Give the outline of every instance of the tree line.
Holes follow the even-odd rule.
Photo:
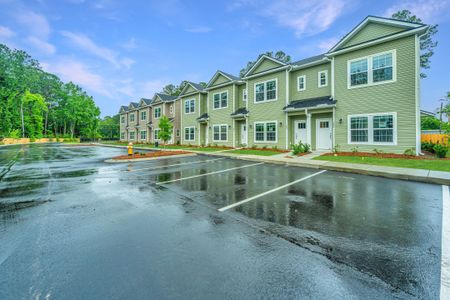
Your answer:
[[[64,83],[55,75],[44,71],[38,61],[22,50],[12,49],[0,43],[0,138],[9,137],[17,138],[22,137],[36,138],[49,137],[83,137],[94,138],[99,136],[98,129],[100,110],[96,105],[92,97],[87,94],[82,88],[72,82]]]

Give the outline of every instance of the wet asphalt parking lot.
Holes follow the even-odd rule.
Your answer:
[[[438,299],[440,286],[442,207],[442,186],[328,171],[259,163],[204,155],[122,164],[106,164],[103,160],[124,153],[123,149],[56,145],[0,147],[0,299],[56,298],[119,299],[153,298],[162,299],[185,298],[409,298]]]

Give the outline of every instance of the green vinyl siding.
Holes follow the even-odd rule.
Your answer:
[[[224,76],[220,74],[219,74],[216,79],[212,82],[211,86],[213,87],[213,86],[222,84],[230,81],[230,79],[229,79]]]
[[[243,100],[243,92],[245,88],[246,90],[246,85],[244,84],[240,84],[242,85],[237,86],[237,102],[236,109],[246,107],[246,101]]]
[[[290,101],[298,100],[331,95],[331,63],[326,63],[320,65],[298,70],[290,72],[290,82],[289,86],[290,94]],[[328,72],[328,85],[324,87],[318,87],[318,73],[325,70]],[[306,89],[302,91],[298,91],[298,84],[297,77],[304,75],[306,80]]]
[[[415,36],[409,36],[401,39],[340,55],[335,58],[335,98],[337,99],[336,114],[336,144],[340,145],[342,150],[349,150],[357,146],[360,151],[371,151],[374,149],[378,149],[388,152],[392,152],[403,153],[405,149],[415,147],[416,141],[416,127],[415,80],[416,76],[415,61]],[[375,113],[387,113],[390,112],[397,112],[397,145],[382,146],[380,145],[352,145],[347,144],[347,127],[348,115],[356,114]],[[387,51],[393,50],[396,49],[396,54],[397,78],[395,82],[349,89],[347,86],[347,61],[350,60]],[[338,122],[341,118],[343,123]]]
[[[286,105],[286,71],[281,71],[254,78],[248,80],[248,108],[249,112],[248,125],[248,142],[249,146],[254,146],[261,147],[266,146],[269,148],[275,146],[279,148],[286,148],[286,116],[283,109]],[[254,134],[255,132],[255,126],[254,122],[258,122],[261,121],[276,121],[277,125],[277,142],[275,143],[255,142]],[[277,82],[277,100],[273,101],[257,103],[254,102],[254,94],[255,84],[264,81],[271,80],[276,78]],[[280,122],[282,123],[280,127]]]
[[[209,127],[208,131],[209,137],[209,143],[224,146],[233,146],[233,139],[235,138],[233,128],[228,128],[233,125],[233,120],[230,115],[234,111],[236,95],[237,88],[234,84],[230,84],[223,87],[218,88],[209,90],[208,95],[208,105],[209,109],[208,113],[209,117]],[[213,125],[222,125],[227,124],[227,137],[228,141],[213,141]],[[223,108],[214,109],[214,94],[220,93],[228,92],[228,103],[227,107]],[[234,90],[235,94],[233,94],[233,86]]]
[[[283,66],[281,64],[268,59],[265,59],[248,75],[255,74],[279,67]]]
[[[196,92],[199,92],[190,85],[188,85],[188,87],[183,94],[188,94]]]
[[[200,128],[197,119],[200,115],[199,106],[200,93],[197,93],[190,96],[181,96],[181,112],[182,116],[181,118],[182,122],[181,127],[181,137],[184,144],[193,144],[197,145],[199,142],[199,136]],[[196,127],[195,134],[195,141],[185,141],[184,131],[185,127]],[[195,112],[190,114],[185,113],[185,101],[190,100],[195,99]]]
[[[362,29],[350,39],[339,48],[347,47],[367,41],[378,38],[388,35],[399,32],[404,30],[403,28],[399,27],[382,24],[376,23],[369,23]]]

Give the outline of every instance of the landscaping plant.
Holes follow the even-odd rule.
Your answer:
[[[436,157],[441,158],[445,158],[447,153],[449,149],[449,147],[441,145],[442,144],[438,144],[434,145],[433,149],[436,155]]]

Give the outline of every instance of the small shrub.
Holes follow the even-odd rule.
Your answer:
[[[359,152],[359,148],[356,146],[354,147],[350,150],[354,153],[355,153]]]
[[[424,150],[428,152],[434,153],[434,149],[433,148],[435,144],[434,144],[430,142],[422,142],[421,147]]]
[[[30,143],[32,143],[36,142],[36,138],[32,137],[31,139],[30,137]]]
[[[276,146],[272,146],[272,149],[276,151],[277,149],[278,151],[278,147]]]
[[[265,145],[261,148],[263,149],[267,149],[267,146]]]
[[[292,151],[294,155],[297,155],[301,153],[306,153],[310,151],[311,146],[308,144],[304,144],[301,142],[297,143],[299,144],[292,144]]]
[[[380,149],[375,148],[375,149],[372,150],[377,154],[381,154],[385,152],[384,151]]]
[[[176,145],[180,145],[181,144],[179,139],[177,142],[176,140]]]
[[[333,152],[336,153],[340,152],[340,146],[341,145],[337,144],[333,147]]]
[[[21,134],[20,130],[19,129],[15,129],[11,131],[10,134],[10,138],[17,139],[19,139]]]
[[[310,152],[311,145],[310,147],[310,145],[305,143],[304,145],[303,143],[303,147],[304,153]]]
[[[415,155],[415,149],[413,148],[409,148],[404,151],[404,155],[408,155],[411,156]]]
[[[50,142],[53,142],[53,138],[48,138],[49,143]]]
[[[218,144],[216,143],[212,144],[215,146],[213,147],[218,147]]]
[[[253,145],[252,144],[251,149],[257,149],[257,145]]]
[[[436,155],[436,157],[441,158],[445,158],[447,153],[449,149],[449,148],[440,144],[435,144],[437,145],[434,145],[433,149]]]

